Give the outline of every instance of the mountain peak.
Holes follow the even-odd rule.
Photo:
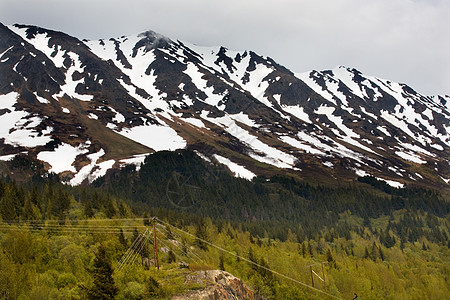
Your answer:
[[[155,48],[163,48],[168,46],[172,41],[167,37],[151,30],[148,30],[137,35],[141,39],[139,43],[141,43],[146,46],[146,51],[148,51]]]
[[[0,160],[24,153],[34,159],[44,161],[47,170],[56,171],[69,183],[78,184],[84,180],[91,181],[111,169],[132,163],[139,164],[145,155],[155,151],[188,148],[210,162],[226,164],[232,173],[248,178],[258,175],[270,176],[280,174],[317,181],[354,180],[359,176],[370,175],[389,182],[394,185],[417,184],[448,188],[450,180],[450,116],[448,96],[427,97],[402,84],[366,75],[355,69],[340,65],[328,71],[316,71],[294,74],[271,59],[251,51],[241,52],[231,51],[223,47],[203,47],[176,41],[150,30],[135,35],[96,41],[80,41],[73,37],[32,26],[18,25],[0,29],[0,120],[4,129],[0,133]]]

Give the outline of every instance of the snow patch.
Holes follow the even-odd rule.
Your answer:
[[[424,164],[427,162],[423,160],[418,156],[413,153],[410,152],[408,153],[400,151],[396,151],[395,154],[400,157],[406,160],[416,163],[420,164]]]
[[[81,184],[87,178],[90,183],[94,181],[96,177],[91,175],[94,168],[98,166],[97,162],[105,153],[105,152],[102,148],[100,151],[87,155],[91,162],[90,164],[85,166],[70,180],[69,184],[73,186]],[[103,165],[103,169],[106,165],[110,165],[110,163]],[[97,174],[101,174],[101,172],[97,172]]]
[[[259,140],[256,136],[252,135],[246,130],[241,127],[228,115],[218,118],[210,118],[207,116],[209,112],[203,111],[201,117],[224,128],[229,133],[251,148],[254,151],[248,155],[261,162],[273,165],[282,168],[292,168],[296,160],[295,157],[268,145]]]
[[[92,113],[90,113],[87,115],[89,119],[98,120],[98,116]]]
[[[298,140],[294,138],[287,136],[282,136],[278,138],[285,143],[286,143],[296,148],[304,151],[308,153],[320,155],[325,155],[325,153],[311,146],[301,142]]]
[[[242,112],[238,113],[240,114],[234,114],[229,116],[234,120],[240,122],[250,127],[259,127],[260,125],[255,123],[255,121],[249,118],[250,117]]]
[[[450,177],[449,179],[443,178],[441,175],[440,177],[445,183],[449,184],[450,182]]]
[[[431,144],[430,146],[438,150],[443,151],[444,151],[444,149],[441,145],[437,144]]]
[[[69,144],[64,143],[58,146],[54,151],[43,151],[38,154],[37,158],[50,164],[52,168],[48,171],[58,174],[65,171],[77,172],[73,164],[77,156],[88,152],[88,148],[89,144],[81,144],[77,147],[74,147]]]
[[[42,120],[41,118],[32,115],[24,111],[16,111],[14,106],[17,102],[19,94],[15,92],[12,92],[5,95],[0,95],[0,109],[4,109],[5,113],[1,117],[2,126],[0,128],[0,138],[4,138],[4,142],[7,144],[18,145],[26,147],[35,147],[40,145],[44,145],[51,141],[50,133],[52,132],[52,128],[48,127],[40,132],[36,130],[36,127],[41,124]]]
[[[168,126],[164,126],[152,124],[150,125],[137,126],[132,128],[124,128],[120,131],[115,131],[118,133],[141,144],[153,149],[156,151],[181,149],[185,148],[187,144],[185,140],[178,135],[176,131]]]
[[[145,160],[145,159],[149,153],[148,154],[144,154],[134,155],[133,157],[125,159],[120,160],[119,162],[121,167],[125,165],[130,165],[132,164],[136,166],[136,170],[139,171],[141,164],[143,164]]]
[[[186,66],[185,74],[191,77],[193,84],[200,90],[204,92],[207,96],[205,102],[210,105],[215,106],[222,110],[225,109],[225,105],[219,105],[219,102],[223,100],[223,96],[228,92],[226,91],[220,94],[214,94],[214,86],[208,86],[208,81],[202,78],[204,75],[194,63],[188,62]]]
[[[359,169],[353,169],[355,170],[355,174],[360,177],[371,176],[370,174],[363,170]]]
[[[378,178],[377,176],[377,179],[385,182],[392,187],[397,188],[403,188],[404,186],[404,184],[396,181],[384,179],[382,178]]]
[[[332,162],[326,161],[322,163],[323,165],[329,168],[333,168],[334,166],[334,164]]]
[[[15,156],[18,155],[17,152],[16,154],[4,155],[0,156],[0,161],[9,161],[13,159],[14,159]]]
[[[194,118],[184,118],[186,119],[181,119],[184,120],[186,122],[187,122],[197,127],[202,128],[206,128],[204,124],[201,120]]]
[[[50,101],[36,94],[38,93],[35,92],[33,93],[38,101],[43,104],[50,104]]]
[[[303,121],[307,123],[312,123],[310,119],[309,120],[309,116],[304,110],[304,108],[299,105],[296,106],[292,106],[282,105],[282,109],[286,112],[289,113]]]
[[[242,166],[237,164],[226,158],[222,156],[216,154],[212,155],[219,161],[219,163],[226,165],[235,175],[237,177],[246,178],[244,179],[250,180],[256,176],[257,175]]]
[[[68,69],[66,73],[66,77],[65,84],[61,86],[61,92],[56,96],[61,97],[66,94],[70,97],[78,99],[82,101],[90,101],[93,99],[93,95],[79,94],[75,91],[78,84],[82,83],[83,78],[77,80],[73,80],[73,75],[75,72],[84,73],[84,65],[82,68],[82,63],[79,58],[78,54],[70,52],[67,52],[67,55],[71,58],[72,62]]]

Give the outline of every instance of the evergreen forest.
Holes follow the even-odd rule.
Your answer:
[[[227,168],[204,160],[188,149],[173,152],[165,151],[150,154],[140,166],[128,165],[88,184],[73,187],[61,183],[57,175],[45,173],[40,167],[20,155],[12,162],[16,173],[32,170],[36,175],[25,181],[9,176],[0,178],[0,299],[167,299],[184,292],[205,288],[202,284],[186,281],[186,277],[200,270],[219,269],[228,271],[254,290],[258,299],[371,299],[446,299],[450,293],[450,201],[444,192],[416,186],[393,188],[373,177],[360,177],[357,182],[326,183],[318,184],[287,176],[257,177],[250,181],[232,176]],[[159,271],[154,264],[154,240],[159,248]]]

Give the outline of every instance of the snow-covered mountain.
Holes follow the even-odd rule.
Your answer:
[[[0,24],[0,159],[5,161],[21,153],[44,162],[47,169],[58,174],[70,184],[79,184],[86,180],[90,181],[105,174],[108,169],[142,161],[146,154],[159,150],[192,149],[205,159],[225,164],[238,176],[250,178],[256,175],[284,174],[318,180],[351,180],[363,175],[372,175],[396,186],[413,183],[449,188],[450,172],[450,96],[423,96],[406,85],[365,75],[355,69],[340,67],[331,70],[294,73],[269,58],[250,51],[231,51],[223,47],[200,47],[187,42],[175,41],[151,31],[132,36],[93,41],[81,40],[59,32],[23,25],[5,26]]]

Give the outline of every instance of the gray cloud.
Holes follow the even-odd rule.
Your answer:
[[[85,0],[72,1],[54,0],[2,0],[0,7],[0,21],[6,24],[19,23],[32,24],[65,32],[80,38],[96,39],[132,34],[150,29],[175,39],[179,39],[206,46],[223,45],[234,50],[250,49],[273,58],[293,71],[302,72],[312,69],[329,69],[339,65],[357,68],[363,73],[409,84],[419,92],[427,94],[450,94],[450,58],[448,54],[450,47],[450,28],[448,18],[450,14],[450,1],[442,0],[375,0],[371,1],[351,0],[279,0],[275,1],[255,0],[231,0],[227,1],[207,0],[129,0],[103,0],[99,1]]]

